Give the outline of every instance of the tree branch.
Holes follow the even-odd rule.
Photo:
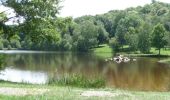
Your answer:
[[[4,23],[10,20],[11,19],[18,17],[16,16],[12,16],[14,17],[10,17],[5,19],[1,21],[0,22]]]
[[[2,14],[10,10],[11,9],[7,9],[7,10],[0,12],[0,14]]]

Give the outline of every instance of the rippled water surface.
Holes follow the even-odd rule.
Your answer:
[[[131,61],[126,63],[122,63],[118,64],[112,61],[110,61],[106,62],[103,58],[98,57],[92,54],[84,53],[72,54],[74,53],[68,53],[46,52],[42,52],[24,51],[20,52],[8,51],[3,52],[1,51],[5,56],[5,60],[3,65],[5,68],[1,70],[0,79],[15,82],[23,82],[37,84],[43,84],[47,83],[50,79],[59,79],[63,77],[65,75],[70,75],[74,74],[78,75],[82,75],[88,78],[92,78],[101,77],[106,81],[106,86],[109,87],[136,90],[162,91],[169,91],[170,89],[170,65],[157,62],[161,59],[155,58],[135,58],[138,60],[134,61]]]

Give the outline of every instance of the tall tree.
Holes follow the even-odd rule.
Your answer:
[[[135,13],[137,12],[129,12],[126,16],[126,17],[121,19],[118,23],[118,25],[116,29],[116,37],[118,41],[122,48],[126,43],[125,36],[126,32],[127,34],[130,27],[131,27],[135,28],[133,29],[139,28],[140,24],[141,26],[141,21],[140,17]]]
[[[159,23],[159,24],[156,25],[153,30],[152,35],[153,36],[152,41],[152,45],[158,49],[159,51],[159,56],[160,54],[161,48],[162,48],[166,45],[166,41],[164,37],[165,37],[165,31],[166,33],[164,26],[163,25]]]
[[[138,34],[134,28],[135,27],[129,27],[128,31],[125,35],[125,39],[127,43],[129,46],[130,50],[135,51],[138,49]]]
[[[142,25],[142,27],[140,27],[138,38],[139,39],[138,42],[138,47],[140,51],[140,52],[144,53],[148,53],[150,51],[151,45],[151,38],[150,34],[151,36],[150,32],[151,34],[151,29],[150,25],[145,23],[145,24]]]
[[[59,4],[60,0],[1,0],[1,2],[4,6],[12,8],[15,12],[16,14],[17,15],[13,17],[23,17],[24,19],[24,23],[20,23],[19,26],[20,31],[19,32],[27,35],[27,39],[29,37],[34,47],[39,48],[39,47],[44,48],[43,45],[50,46],[49,44],[57,44],[53,42],[57,42],[61,39],[58,38],[60,37],[59,32],[58,33],[56,26],[55,28],[55,23],[54,23],[57,18],[57,14],[58,14],[60,8]]]
[[[7,7],[13,8],[16,13],[16,16],[21,16],[25,18],[27,20],[29,20],[35,18],[51,18],[56,17],[56,15],[59,11],[60,7],[59,4],[60,0],[0,0],[2,4],[3,5]]]
[[[74,31],[73,38],[73,43],[74,49],[81,51],[87,51],[93,47],[96,47],[98,44],[97,35],[98,37],[98,27],[96,25],[95,26],[93,22],[89,21],[85,21],[83,22],[79,25],[78,25]]]

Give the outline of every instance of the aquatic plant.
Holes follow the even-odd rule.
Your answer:
[[[97,77],[93,78],[88,78],[82,75],[74,74],[70,75],[65,75],[61,78],[60,79],[56,79],[54,78],[49,80],[49,84],[53,84],[65,86],[73,86],[77,87],[90,88],[94,88],[105,87],[105,80],[102,78]]]
[[[0,70],[4,68],[5,60],[5,55],[1,54],[0,55]]]

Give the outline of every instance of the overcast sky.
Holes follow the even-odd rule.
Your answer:
[[[60,5],[64,7],[60,10],[60,15],[58,16],[64,17],[71,16],[75,18],[83,15],[91,15],[102,14],[107,12],[111,10],[115,10],[119,9],[120,10],[125,9],[129,7],[143,6],[143,5],[151,3],[152,0],[63,0],[63,1]],[[12,9],[10,9],[7,13],[8,17],[16,16],[15,15]],[[0,6],[0,12],[5,11],[5,10],[9,9],[2,6]],[[11,24],[17,20],[11,19],[11,20],[7,22],[7,24]],[[170,3],[170,0],[155,0],[157,1],[166,2],[166,3]]]
[[[120,9],[124,9],[130,7],[143,6],[143,5],[151,3],[152,0],[64,0],[62,4],[60,4],[64,6],[63,7],[61,11],[60,12],[60,16],[64,17],[69,16],[78,17],[84,15],[93,15],[105,13],[111,10]],[[170,0],[155,0],[158,1],[170,3]]]

